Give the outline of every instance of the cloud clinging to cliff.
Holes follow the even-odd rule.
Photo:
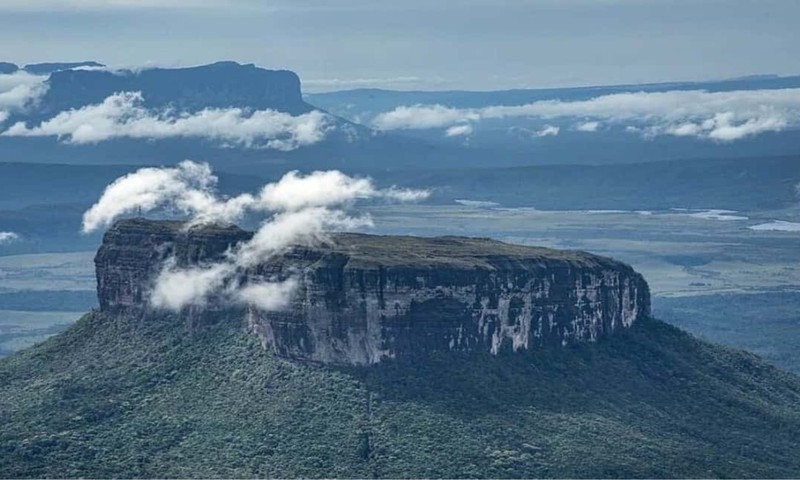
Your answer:
[[[389,112],[385,112],[376,116],[372,123],[374,127],[383,130],[412,129],[426,129],[447,127],[457,124],[462,124],[473,121],[478,121],[482,119],[482,109],[458,109],[437,104],[433,105],[426,105],[418,104],[411,106],[400,106]]]
[[[29,126],[20,122],[7,129],[2,135],[29,137],[55,136],[71,144],[92,144],[118,138],[149,139],[182,138],[202,138],[247,148],[261,148],[288,151],[322,141],[333,128],[328,115],[317,110],[296,116],[273,110],[260,110],[249,112],[241,108],[208,108],[192,113],[178,113],[170,111],[150,111],[143,106],[143,98],[140,92],[121,92],[108,97],[101,103],[62,112],[36,126]]]
[[[157,278],[149,301],[155,307],[178,311],[186,305],[192,305],[201,306],[205,305],[206,299],[213,291],[221,288],[226,280],[233,272],[231,265],[224,263],[216,264],[204,267],[182,269],[174,267],[174,259],[169,259]]]
[[[748,90],[721,92],[711,92],[699,90],[656,92],[634,92],[605,95],[586,100],[569,101],[545,100],[522,105],[459,109],[440,105],[400,106],[391,111],[378,114],[372,122],[374,127],[383,130],[448,128],[490,120],[517,118],[534,118],[548,120],[571,117],[585,119],[576,129],[585,132],[596,131],[600,121],[626,125],[635,124],[635,131],[649,137],[662,135],[687,136],[723,142],[731,141],[768,132],[773,132],[800,125],[800,89],[789,88],[772,90]]]
[[[11,74],[0,74],[0,125],[4,122],[10,113],[23,110],[30,104],[34,102],[47,91],[47,87],[44,81],[46,77],[33,75],[23,72],[18,72]]]
[[[352,230],[363,227],[370,227],[374,224],[369,216],[351,216],[341,210],[324,207],[310,207],[297,210],[282,211],[275,214],[256,231],[251,240],[241,245],[237,250],[234,259],[236,266],[243,268],[251,267],[268,260],[293,244],[312,245],[324,239],[327,232],[334,230]]]
[[[243,287],[237,291],[237,299],[243,303],[255,306],[263,311],[273,311],[282,310],[288,307],[290,303],[291,297],[298,286],[298,282],[296,278],[289,278],[288,280],[256,284],[251,284]]]
[[[207,164],[185,161],[174,167],[143,168],[118,179],[108,186],[99,200],[84,214],[83,230],[89,232],[107,225],[126,213],[164,209],[178,213],[188,218],[187,228],[214,222],[234,222],[248,212],[265,215],[265,219],[250,240],[241,243],[228,252],[224,259],[215,263],[187,268],[177,267],[174,258],[166,262],[156,280],[151,297],[151,304],[156,307],[177,310],[190,305],[203,305],[211,296],[220,297],[230,302],[251,304],[261,308],[277,308],[287,302],[278,295],[287,293],[293,283],[287,278],[242,283],[240,273],[272,258],[294,245],[312,245],[325,239],[328,231],[349,230],[373,225],[370,216],[353,216],[345,210],[359,200],[413,201],[425,198],[427,191],[396,188],[378,189],[369,178],[350,177],[337,171],[323,171],[302,175],[297,172],[289,172],[276,182],[267,184],[256,194],[245,193],[234,197],[221,197],[216,192],[217,178]]]

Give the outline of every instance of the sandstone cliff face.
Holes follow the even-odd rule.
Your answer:
[[[388,358],[407,357],[434,351],[477,351],[495,354],[532,349],[544,345],[559,345],[596,340],[649,315],[650,302],[647,282],[629,266],[617,261],[584,253],[517,246],[486,239],[394,237],[337,233],[330,243],[313,248],[296,248],[279,259],[241,273],[244,279],[298,277],[300,285],[288,310],[268,313],[251,307],[246,313],[246,326],[261,338],[264,345],[284,357],[337,364],[372,364]],[[236,228],[206,228],[184,232],[177,223],[125,220],[110,228],[96,259],[101,310],[146,312],[147,291],[164,258],[175,255],[179,264],[189,265],[213,258],[250,234]]]
[[[184,232],[182,222],[152,221],[142,219],[120,220],[105,233],[102,244],[95,258],[98,298],[101,310],[116,312],[140,312],[147,309],[148,296],[156,276],[168,258],[176,257],[178,265],[189,266],[219,258],[226,250],[239,242],[250,238],[251,234],[236,227],[206,227]]]

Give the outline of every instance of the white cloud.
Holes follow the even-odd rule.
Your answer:
[[[748,217],[740,215],[736,215],[736,211],[720,209],[712,209],[710,210],[705,210],[689,213],[678,213],[673,215],[678,215],[701,219],[724,221],[733,221],[748,220]]]
[[[499,203],[490,201],[470,200],[466,199],[455,199],[455,203],[465,206],[469,207],[482,208],[488,208],[499,207],[500,205]]]
[[[446,137],[466,136],[470,136],[473,132],[473,126],[466,124],[468,125],[457,125],[450,127],[446,130]]]
[[[391,186],[389,188],[377,191],[375,196],[391,201],[406,202],[412,202],[424,200],[430,196],[430,191],[418,189],[408,189]]]
[[[10,74],[0,74],[0,123],[6,120],[11,113],[17,111],[21,111],[37,101],[48,90],[45,81],[47,77],[32,75],[21,71]]]
[[[185,161],[175,167],[144,168],[116,180],[106,188],[101,198],[84,214],[83,231],[92,231],[110,223],[121,215],[138,210],[149,211],[158,208],[172,209],[189,217],[187,228],[193,228],[201,223],[235,221],[248,211],[268,215],[251,239],[236,246],[219,262],[187,268],[178,268],[174,259],[167,260],[156,280],[151,296],[151,303],[154,307],[178,310],[190,305],[203,306],[211,296],[219,296],[225,301],[251,304],[263,309],[276,308],[284,304],[293,284],[287,279],[266,282],[239,284],[244,272],[283,253],[286,249],[296,245],[312,245],[325,239],[327,232],[334,230],[350,230],[373,225],[370,216],[352,216],[342,209],[359,200],[374,198],[401,201],[411,201],[425,198],[429,192],[396,188],[377,189],[370,179],[349,177],[337,171],[316,172],[303,176],[296,172],[289,172],[276,182],[265,185],[257,195],[245,193],[231,198],[222,198],[214,192],[217,180],[208,165]]]
[[[549,136],[557,136],[560,131],[560,127],[550,125],[546,125],[546,126],[539,130],[534,132],[534,136],[539,138]]]
[[[233,272],[232,265],[224,263],[216,264],[205,267],[183,269],[175,268],[174,259],[170,259],[164,267],[157,278],[150,297],[151,304],[155,307],[178,311],[186,305],[204,306],[210,294],[223,286],[226,280]]]
[[[346,201],[374,196],[376,190],[369,178],[358,178],[350,177],[338,171],[317,171],[304,177],[295,170],[284,175],[279,182],[266,185],[262,190],[259,196],[259,200],[265,208],[273,210],[295,210],[303,208],[336,204],[340,204]]]
[[[600,126],[600,122],[594,121],[588,121],[590,122],[585,122],[577,124],[573,128],[577,131],[584,132],[596,132]]]
[[[277,311],[286,309],[289,306],[291,299],[299,284],[296,278],[290,278],[283,281],[260,283],[251,284],[243,287],[237,291],[238,299],[243,303],[253,305],[263,311]]]
[[[21,238],[17,233],[4,231],[0,231],[0,245],[5,244],[11,243],[17,241]]]
[[[480,110],[451,108],[441,105],[416,105],[412,106],[401,106],[389,112],[379,114],[372,122],[374,127],[383,130],[408,129],[423,129],[449,127],[455,124],[477,121],[482,118]]]
[[[709,92],[701,90],[657,92],[636,92],[605,95],[586,100],[574,101],[546,100],[518,106],[491,106],[482,108],[460,109],[437,105],[402,106],[376,116],[372,122],[375,127],[383,130],[444,128],[486,120],[516,118],[558,119],[572,117],[586,119],[576,128],[581,131],[595,131],[601,121],[621,124],[630,123],[628,131],[641,133],[646,136],[666,135],[689,136],[723,142],[731,141],[767,132],[773,132],[800,125],[800,89],[746,90],[723,92]]]
[[[788,116],[780,115],[757,117],[741,120],[737,119],[733,112],[717,113],[711,118],[697,122],[687,122],[669,125],[652,126],[645,131],[647,136],[654,136],[666,134],[677,136],[687,136],[707,138],[724,142],[736,140],[766,132],[775,132],[780,131],[788,127],[790,122]]]
[[[303,177],[296,171],[286,173],[278,182],[266,185],[261,191],[258,197],[258,202],[261,207],[268,210],[287,210],[292,211],[312,207],[339,205],[361,199],[378,198],[401,201],[415,201],[425,199],[428,195],[427,191],[419,190],[401,189],[394,187],[378,190],[369,178],[350,177],[338,171],[316,171]]]
[[[351,230],[362,227],[369,227],[373,225],[370,216],[352,217],[340,210],[334,210],[323,207],[312,207],[294,211],[281,212],[275,215],[257,230],[251,240],[243,244],[237,249],[235,261],[237,266],[247,268],[266,261],[293,245],[313,245],[324,239],[326,232],[333,230]]]
[[[560,127],[551,125],[545,125],[539,129],[532,129],[514,126],[508,129],[509,133],[517,134],[519,136],[523,138],[541,138],[549,136],[557,136],[560,132]]]
[[[396,188],[377,189],[370,178],[350,177],[338,171],[319,171],[303,176],[296,171],[287,172],[279,181],[265,185],[257,195],[247,193],[228,198],[222,198],[214,192],[218,179],[212,172],[210,166],[186,160],[174,167],[143,168],[117,179],[106,187],[101,197],[83,216],[83,230],[88,233],[108,225],[121,215],[137,211],[146,212],[166,207],[190,217],[192,224],[215,222],[236,222],[248,211],[312,212],[314,208],[339,206],[361,199],[378,198],[404,202],[422,200],[428,196],[428,191]]]
[[[106,187],[101,197],[83,216],[83,232],[91,232],[108,225],[121,215],[139,210],[145,212],[161,207],[168,206],[201,221],[234,221],[241,217],[245,210],[254,200],[253,196],[245,195],[230,199],[220,200],[213,194],[217,179],[208,165],[185,161],[175,167],[163,168],[143,168],[119,178]]]
[[[260,110],[248,112],[240,108],[208,108],[192,114],[168,111],[154,112],[142,107],[143,98],[140,92],[122,92],[106,98],[102,103],[62,112],[37,126],[29,127],[20,121],[1,134],[5,136],[56,136],[72,144],[90,144],[117,138],[158,139],[181,137],[204,138],[249,148],[265,148],[287,151],[320,142],[333,127],[327,114],[319,111],[314,111],[296,116],[272,110]]]
[[[771,231],[794,232],[800,232],[800,223],[795,222],[791,222],[779,220],[775,220],[773,221],[761,224],[749,226],[748,228],[755,231]]]

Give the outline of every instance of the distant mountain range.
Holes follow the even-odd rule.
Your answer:
[[[694,81],[559,88],[519,89],[492,91],[469,91],[459,90],[437,91],[402,91],[378,89],[356,89],[306,94],[307,100],[325,109],[342,114],[357,112],[384,112],[403,105],[428,104],[437,104],[458,108],[477,108],[495,105],[511,106],[546,100],[558,100],[565,101],[586,100],[605,95],[633,92],[655,92],[701,90],[712,92],[726,92],[743,90],[800,88],[800,76],[757,75],[745,77],[712,81]]]
[[[62,62],[40,63],[28,64],[21,67],[13,63],[7,62],[0,62],[0,74],[10,74],[19,71],[24,71],[36,75],[48,75],[58,71],[89,67],[90,68],[101,68],[106,66],[102,64],[94,61],[82,61],[80,62]]]
[[[308,101],[335,114],[369,126],[395,128],[392,132],[405,138],[421,140],[464,150],[467,158],[489,151],[495,155],[484,155],[484,165],[637,163],[647,161],[707,158],[753,157],[794,154],[800,151],[797,126],[798,111],[776,120],[782,127],[749,134],[741,130],[734,141],[702,132],[704,122],[723,126],[727,115],[737,119],[731,125],[748,128],[768,119],[757,108],[785,112],[794,108],[800,96],[800,76],[763,75],[715,81],[684,82],[491,91],[398,91],[375,89],[362,89],[306,94]],[[394,125],[386,119],[387,112],[394,113]]]
[[[226,118],[199,130],[210,132],[207,136],[178,134],[130,137],[124,135],[79,145],[70,143],[64,129],[83,128],[83,133],[98,126],[81,124],[85,119],[59,123],[60,131],[36,136],[0,136],[0,155],[5,161],[51,163],[102,164],[173,163],[185,158],[211,161],[219,168],[264,174],[275,168],[320,168],[332,166],[365,172],[415,168],[509,167],[526,165],[631,163],[698,158],[738,158],[800,154],[797,132],[791,125],[768,127],[756,134],[743,133],[737,141],[720,141],[690,134],[650,135],[637,127],[590,121],[584,117],[544,118],[520,114],[458,124],[454,130],[443,128],[380,129],[375,117],[403,106],[437,105],[469,117],[469,109],[514,108],[537,102],[583,102],[600,97],[635,93],[784,91],[800,87],[800,77],[759,76],[713,82],[687,82],[597,87],[479,92],[404,92],[380,90],[356,90],[302,95],[301,80],[293,72],[227,62],[188,68],[157,68],[138,71],[112,71],[95,62],[28,64],[23,71],[47,76],[47,91],[25,110],[12,112],[0,130],[22,121],[30,130],[63,112],[101,103],[119,92],[141,92],[141,105],[157,119],[176,120],[209,109],[241,109],[240,114],[246,121],[253,112],[271,110],[295,117],[317,111],[327,115],[326,128],[297,148],[271,149],[213,137],[226,127]],[[700,118],[692,124],[661,125],[685,132],[701,129]],[[262,130],[244,121],[236,127],[251,135]],[[0,74],[14,73],[20,67],[3,62]],[[298,126],[291,135],[309,135],[310,129]],[[285,117],[273,125],[295,128]],[[112,122],[124,121],[127,117],[121,113]],[[735,128],[750,128],[748,123],[735,124]]]

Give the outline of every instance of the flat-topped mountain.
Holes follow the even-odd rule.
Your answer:
[[[88,105],[100,103],[109,96],[121,92],[142,92],[145,107],[159,109],[170,107],[178,111],[195,111],[207,108],[221,108],[240,107],[254,110],[271,109],[296,115],[309,112],[315,108],[303,101],[299,77],[293,72],[286,70],[267,70],[251,64],[244,65],[233,62],[218,62],[213,64],[183,68],[156,68],[137,71],[75,70],[74,69],[54,71],[47,82],[49,88],[40,103],[42,110],[36,113],[53,115],[59,112]]]
[[[39,75],[48,75],[58,71],[75,69],[80,68],[103,68],[105,65],[95,61],[81,61],[77,62],[51,62],[28,64],[22,68],[29,73]]]
[[[236,227],[183,228],[183,223],[123,220],[108,231],[96,258],[101,309],[86,315],[67,331],[0,361],[0,478],[212,477],[485,478],[580,477],[797,477],[800,472],[800,380],[748,354],[707,344],[649,316],[646,282],[627,265],[590,254],[514,246],[483,239],[337,235],[315,248],[296,248],[243,274],[255,278],[301,272],[298,291],[288,310],[271,314],[211,303],[201,310],[172,313],[151,308],[146,303],[148,281],[166,256],[174,255],[180,265],[199,265],[251,236]]]
[[[630,267],[614,260],[585,253],[512,245],[488,239],[452,237],[431,238],[353,234],[333,234],[328,241],[312,248],[300,247],[240,274],[250,282],[295,276],[300,282],[287,310],[267,313],[251,306],[246,313],[249,328],[260,336],[265,346],[286,357],[342,364],[369,364],[400,356],[413,356],[434,351],[483,351],[492,352],[528,350],[548,344],[561,345],[586,341],[594,341],[649,315],[649,292],[645,280]],[[204,227],[185,229],[182,223],[131,219],[117,222],[106,234],[96,258],[99,302],[103,311],[146,311],[149,291],[165,259],[174,256],[180,266],[196,266],[215,259],[252,234],[233,227]],[[214,305],[213,310],[224,309],[225,305]]]
[[[0,74],[10,74],[21,70],[34,75],[48,75],[55,72],[63,70],[69,70],[79,68],[102,68],[106,65],[93,61],[67,62],[54,62],[36,63],[28,64],[23,67],[18,66],[15,63],[0,61]]]

